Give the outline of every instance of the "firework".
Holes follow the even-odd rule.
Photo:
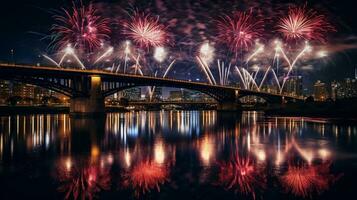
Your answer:
[[[65,165],[58,168],[57,175],[56,177],[60,183],[57,191],[62,192],[65,194],[65,199],[92,199],[96,197],[96,194],[103,190],[110,190],[110,185],[111,179],[108,170],[99,169],[98,166],[91,165],[87,166],[87,163],[81,161],[79,165],[75,165],[71,166],[71,162],[65,162]]]
[[[160,190],[160,185],[165,183],[168,179],[168,171],[165,166],[160,166],[160,165],[148,162],[142,162],[135,166],[134,166],[130,172],[124,176],[124,181],[123,185],[126,187],[131,187],[135,192],[135,196],[139,196],[156,188],[159,192]]]
[[[208,63],[212,62],[213,58],[214,58],[214,54],[215,50],[214,47],[209,44],[209,42],[204,42],[206,43],[202,44],[199,50],[199,56],[204,62],[208,64]]]
[[[109,39],[109,35],[111,32],[109,19],[102,16],[98,14],[98,10],[91,4],[88,6],[82,6],[84,5],[77,6],[74,4],[71,10],[62,9],[63,13],[62,15],[55,15],[54,18],[56,22],[51,29],[51,38],[53,39],[52,43],[55,48],[64,49],[68,43],[74,44],[74,46],[80,48],[86,52],[90,52],[101,46],[102,41]]]
[[[307,10],[305,6],[301,7],[290,8],[287,16],[284,16],[279,19],[278,25],[278,29],[277,31],[281,33],[285,39],[289,41],[306,40],[312,40],[322,42],[326,42],[326,34],[332,31],[335,31],[334,27],[329,23],[324,15],[319,15],[316,11],[308,9]]]
[[[167,53],[163,47],[156,47],[155,50],[154,55],[155,61],[156,59],[159,63],[163,62],[167,55]]]
[[[166,27],[159,23],[159,18],[155,18],[148,14],[141,13],[136,11],[130,18],[129,20],[124,22],[124,28],[123,33],[127,36],[135,43],[141,47],[149,49],[150,47],[154,47],[163,46],[168,43],[168,35],[166,31]]]
[[[104,58],[110,56],[113,52],[114,48],[112,47],[110,47],[106,50],[108,51],[105,51],[102,55],[98,57],[94,63],[94,64],[100,61]]]
[[[240,156],[236,155],[228,162],[220,165],[219,182],[222,185],[228,190],[232,190],[236,192],[246,196],[250,196],[255,199],[257,190],[265,187],[266,180],[261,171],[257,169],[254,165],[254,163],[251,159],[247,158],[241,158]]]
[[[253,14],[253,10],[246,12],[239,12],[237,11],[229,15],[222,16],[217,22],[217,27],[218,33],[217,37],[219,42],[225,44],[229,47],[231,51],[237,54],[241,49],[247,49],[253,44],[255,40],[259,39],[261,37],[264,30],[263,26],[263,22],[257,15]]]
[[[288,170],[285,175],[281,176],[281,180],[286,190],[297,196],[305,197],[311,197],[312,194],[321,192],[328,189],[329,187],[338,177],[331,174],[330,171],[330,163],[322,163],[324,164],[313,166],[308,166],[304,165],[300,166],[289,165]]]

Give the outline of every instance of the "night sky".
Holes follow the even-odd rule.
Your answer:
[[[39,62],[38,56],[47,50],[49,42],[43,38],[49,34],[49,29],[54,22],[52,17],[54,12],[62,7],[68,8],[72,5],[70,0],[14,0],[2,2],[0,16],[0,62],[11,62],[11,57],[10,50],[14,48],[14,60],[18,63],[28,63],[33,64]],[[305,80],[310,84],[318,79],[326,81],[337,80],[347,77],[353,77],[354,69],[357,65],[357,36],[357,14],[354,1],[348,0],[322,0],[320,1],[307,1],[307,5],[314,8],[323,10],[333,19],[332,23],[336,26],[337,32],[333,34],[329,40],[330,45],[334,47],[334,53],[330,55],[324,62],[320,62],[313,66],[313,70],[304,73]],[[162,4],[162,1],[158,0],[137,1],[131,0],[133,6],[139,9],[155,8]],[[127,1],[109,1],[99,0],[93,2],[101,4],[103,9],[113,10],[118,5],[124,5]],[[227,3],[229,0],[214,1],[202,0],[200,5],[203,12],[215,7],[211,5],[219,5],[223,2]],[[175,6],[172,6],[161,15],[171,16],[175,11]],[[285,5],[288,1],[269,1],[269,4],[274,6],[281,5]],[[183,4],[198,6],[194,2],[194,1],[178,0]],[[265,1],[256,1],[255,5],[265,5]],[[213,15],[217,12],[213,8],[208,14]],[[203,38],[198,38],[197,43],[201,43]],[[180,35],[175,35],[176,38],[185,37]],[[193,67],[189,65],[182,65],[188,68]],[[251,3],[247,7],[255,1],[246,1]],[[301,1],[301,5],[306,1]],[[174,2],[166,0],[165,2]],[[259,8],[264,10],[264,7]],[[186,69],[181,69],[182,72]],[[239,2],[245,2],[244,0]]]

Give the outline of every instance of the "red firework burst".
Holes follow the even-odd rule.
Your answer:
[[[161,46],[164,46],[168,41],[168,35],[166,31],[166,27],[159,23],[159,18],[152,17],[151,15],[137,12],[135,12],[130,18],[129,20],[124,22],[124,28],[123,33],[127,36],[135,43],[141,47],[146,48]]]
[[[166,168],[166,167],[153,163],[144,161],[133,167],[133,168],[129,173],[124,176],[124,181],[123,185],[126,187],[130,187],[134,190],[137,197],[150,191],[151,190],[156,189],[160,192],[160,185],[164,183],[168,180],[168,172]]]
[[[240,193],[246,196],[250,195],[254,200],[256,197],[256,193],[257,189],[261,189],[265,187],[265,183],[266,181],[260,170],[259,170],[254,166],[254,162],[248,158],[241,158],[236,155],[233,159],[226,163],[221,164],[220,167],[219,179],[219,183],[225,187],[226,189],[235,191],[236,193]]]
[[[63,13],[62,15],[55,15],[54,18],[57,22],[52,26],[51,30],[53,42],[52,42],[55,48],[65,48],[67,44],[71,43],[75,46],[85,51],[92,51],[96,48],[100,47],[102,42],[109,39],[109,34],[111,33],[110,24],[110,19],[103,17],[98,14],[98,10],[91,3],[87,6],[82,6],[84,5],[77,6],[74,4],[71,10],[62,9]]]
[[[110,181],[111,179],[108,170],[99,169],[99,167],[95,166],[86,166],[82,167],[78,166],[75,166],[70,169],[63,168],[59,168],[57,178],[61,185],[58,187],[58,191],[65,193],[65,199],[91,199],[95,198],[96,194],[103,190],[110,190]]]
[[[304,5],[303,7],[290,8],[287,16],[284,16],[279,19],[277,31],[281,33],[286,40],[291,41],[302,40],[306,40],[324,42],[326,41],[326,34],[330,32],[334,32],[335,28],[328,22],[326,17],[317,13],[316,11],[310,9],[306,9]]]
[[[280,178],[286,190],[292,193],[297,196],[305,197],[310,197],[314,193],[319,193],[323,191],[328,189],[332,182],[334,182],[338,177],[331,175],[330,170],[330,163],[320,164],[322,165],[312,166],[305,166],[307,165],[299,166],[289,165],[287,173]]]
[[[241,49],[246,49],[252,45],[256,39],[259,39],[262,35],[264,30],[263,21],[258,15],[254,14],[252,10],[246,12],[235,12],[231,15],[226,15],[221,17],[217,21],[217,25],[218,33],[217,37],[220,42],[227,45],[230,49],[232,51],[236,53]]]

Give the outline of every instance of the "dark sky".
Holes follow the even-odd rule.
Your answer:
[[[0,20],[0,61],[5,62],[11,60],[10,52],[11,48],[15,50],[14,59],[19,63],[37,63],[37,55],[45,51],[48,41],[41,41],[41,33],[47,34],[50,26],[53,22],[51,17],[53,10],[71,5],[70,0],[12,0],[10,1],[5,1],[1,3]],[[357,32],[357,15],[355,2],[351,0],[322,0],[320,1],[308,1],[308,4],[322,7],[327,10],[333,17],[337,27],[338,31],[334,39],[346,43],[356,43],[357,39],[354,38]],[[348,76],[352,76],[354,68],[357,64],[357,51],[354,49],[347,49],[338,52],[332,56],[325,66],[309,72],[310,79],[314,80],[319,79],[326,80],[341,79]],[[115,2],[115,0],[107,1],[102,0],[97,2]],[[343,40],[348,37],[352,40]],[[270,2],[283,2],[273,0]]]

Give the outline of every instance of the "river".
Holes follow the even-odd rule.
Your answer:
[[[269,117],[259,112],[244,112],[240,114],[224,113],[213,111],[164,111],[149,112],[108,113],[105,118],[71,118],[68,114],[0,116],[0,199],[173,199],[331,199],[353,199],[357,182],[357,123],[319,118],[285,117]]]

